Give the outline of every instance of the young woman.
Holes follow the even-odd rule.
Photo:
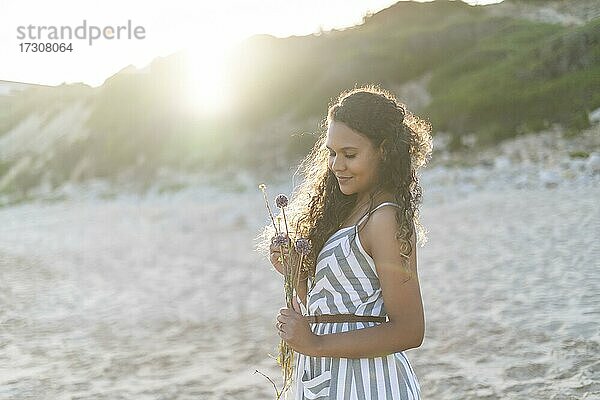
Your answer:
[[[404,353],[407,349],[419,347],[423,341],[425,324],[417,270],[416,239],[418,228],[420,242],[425,243],[424,230],[419,222],[418,207],[421,201],[421,191],[416,171],[427,163],[432,152],[431,125],[408,111],[391,93],[377,87],[368,86],[342,93],[327,115],[327,132],[320,136],[309,155],[301,163],[305,178],[286,209],[290,227],[298,228],[296,235],[311,239],[313,251],[307,258],[294,308],[282,308],[277,317],[278,335],[296,351],[295,399],[420,399],[420,388],[416,375]],[[271,263],[282,273],[279,249],[271,245]]]

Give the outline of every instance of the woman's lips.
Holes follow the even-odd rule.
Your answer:
[[[350,177],[338,177],[338,181],[341,183],[346,183],[351,179],[353,178]]]

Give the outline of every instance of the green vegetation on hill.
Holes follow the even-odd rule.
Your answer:
[[[243,44],[233,56],[232,69],[229,74],[237,91],[237,96],[234,108],[241,123],[255,126],[284,112],[294,113],[299,120],[324,113],[330,99],[342,90],[350,88],[356,84],[375,83],[391,86],[417,78],[443,64],[450,58],[475,45],[479,37],[493,32],[499,29],[496,23],[481,22],[482,10],[460,2],[437,1],[432,3],[400,2],[365,19],[365,24],[343,30],[326,32],[318,36],[295,37],[280,39],[264,35],[254,37]]]
[[[515,17],[491,16],[484,7],[473,7],[459,1],[438,1],[428,3],[401,2],[365,18],[363,25],[308,36],[283,38],[261,35],[249,38],[231,53],[227,76],[235,95],[221,119],[206,120],[194,115],[186,98],[189,82],[180,54],[158,59],[142,72],[129,67],[110,78],[99,88],[94,89],[84,85],[64,85],[54,88],[37,87],[9,96],[0,96],[0,138],[33,113],[49,121],[73,103],[84,101],[91,112],[84,126],[70,126],[65,129],[90,133],[53,150],[52,154],[20,165],[18,172],[12,169],[17,162],[0,159],[0,191],[26,189],[19,180],[28,181],[27,187],[35,185],[43,173],[51,175],[53,186],[72,178],[114,177],[126,170],[140,171],[133,179],[151,180],[159,167],[221,169],[235,165],[236,169],[268,169],[284,157],[292,164],[312,146],[316,137],[310,134],[320,129],[315,122],[324,117],[329,103],[342,91],[358,85],[375,83],[395,91],[401,84],[431,75],[427,89],[432,101],[417,113],[432,120],[434,132],[445,131],[453,135],[452,148],[460,147],[463,134],[475,135],[479,144],[488,145],[528,131],[540,130],[553,123],[560,123],[576,132],[589,125],[588,113],[600,107],[600,19],[594,19],[582,26],[565,26],[529,21]]]
[[[299,121],[324,114],[329,101],[341,91],[357,84],[380,83],[385,87],[393,87],[418,78],[429,72],[433,76],[428,89],[432,97],[431,105],[419,112],[431,119],[436,131],[447,131],[454,135],[453,146],[459,146],[462,134],[474,134],[481,144],[491,144],[523,132],[540,130],[553,123],[559,123],[575,130],[587,127],[587,114],[600,106],[599,92],[600,78],[600,21],[596,19],[581,27],[568,27],[507,17],[491,17],[480,7],[472,7],[460,2],[437,1],[430,3],[399,3],[368,18],[363,25],[341,31],[328,32],[318,36],[282,39],[260,37],[246,43],[240,53],[245,58],[252,54],[257,56],[252,62],[261,66],[248,71],[242,61],[234,64],[240,67],[231,74],[240,93],[236,110],[241,125],[255,126],[284,112],[293,113]]]
[[[600,19],[578,28],[564,28],[553,25],[511,20],[506,22],[505,27],[495,35],[482,39],[474,47],[435,71],[429,87],[433,100],[425,113],[430,115],[436,128],[452,132],[458,137],[463,132],[475,133],[481,143],[493,143],[524,131],[535,131],[543,129],[552,123],[560,123],[573,129],[581,129],[588,126],[588,113],[600,105]]]

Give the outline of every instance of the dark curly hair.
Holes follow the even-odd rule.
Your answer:
[[[341,192],[337,179],[328,166],[329,150],[325,147],[327,124],[332,121],[341,122],[370,140],[374,148],[383,147],[383,157],[378,172],[377,181],[370,196],[369,210],[373,209],[375,193],[383,191],[392,194],[402,209],[397,209],[396,218],[399,227],[395,237],[400,241],[405,271],[412,276],[408,261],[412,251],[411,236],[418,230],[417,237],[422,246],[426,241],[426,231],[420,223],[418,207],[422,200],[422,192],[417,175],[417,170],[425,165],[431,157],[432,149],[431,124],[409,112],[404,104],[398,101],[394,95],[378,86],[369,85],[342,92],[334,104],[330,105],[326,119],[322,123],[323,130],[309,154],[301,162],[298,169],[305,179],[292,194],[290,203],[286,210],[286,218],[294,237],[305,237],[311,240],[313,251],[305,260],[304,268],[309,277],[314,277],[317,257],[324,244],[349,216],[357,202],[357,193],[346,195]],[[268,247],[275,232],[271,226],[266,226],[262,235],[264,248]]]

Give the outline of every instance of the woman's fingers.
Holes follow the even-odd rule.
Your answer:
[[[276,248],[271,248],[270,253],[271,257],[279,257],[282,253],[280,249]],[[289,255],[289,251],[288,249],[284,249],[283,253],[286,255]]]
[[[276,246],[272,244],[271,243],[270,248],[271,252],[276,251],[281,251],[281,248],[283,248],[283,251],[287,253],[289,252],[289,248],[286,246]]]

